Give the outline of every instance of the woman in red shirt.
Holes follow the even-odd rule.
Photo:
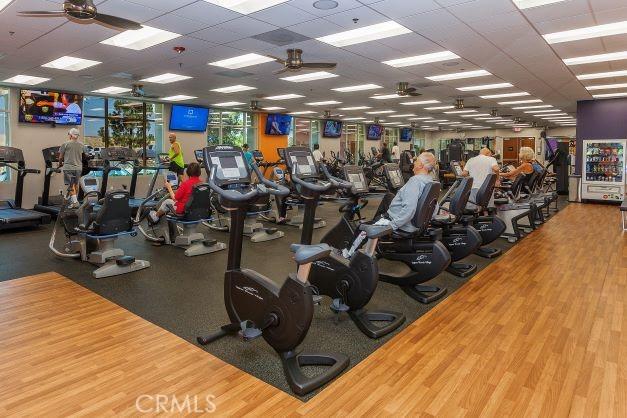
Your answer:
[[[194,185],[201,183],[200,176],[202,172],[200,165],[195,162],[188,165],[185,172],[186,177],[175,192],[169,182],[165,181],[165,188],[169,191],[170,199],[165,200],[157,211],[152,210],[149,214],[149,219],[153,224],[158,222],[163,216],[174,211],[177,215],[181,215],[185,213],[185,206],[192,194]]]

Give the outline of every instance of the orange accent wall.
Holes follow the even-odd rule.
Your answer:
[[[265,113],[259,113],[257,116],[258,148],[263,154],[266,161],[272,162],[280,160],[277,152],[277,148],[285,148],[288,144],[288,136],[265,135],[266,130],[267,114]]]

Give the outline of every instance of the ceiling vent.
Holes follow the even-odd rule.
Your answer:
[[[266,32],[252,37],[252,38],[272,44],[278,46],[285,46],[291,44],[302,42],[312,39],[303,35],[284,29],[278,29],[272,31]]]
[[[224,70],[226,71],[222,71],[214,73],[214,74],[226,77],[235,78],[241,78],[251,76],[255,74],[238,70]]]

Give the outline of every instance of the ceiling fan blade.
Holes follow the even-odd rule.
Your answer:
[[[141,24],[130,20],[110,15],[97,13],[93,20],[99,23],[121,29],[126,30],[137,30],[142,28]]]
[[[272,73],[276,75],[285,73],[286,72],[290,71],[290,69],[286,67],[284,68],[283,68]]]
[[[337,63],[303,63],[300,68],[319,69],[333,69],[337,67]]]
[[[404,91],[407,93],[411,93],[416,91],[417,89],[413,87],[408,87],[410,88],[406,88]]]
[[[414,92],[408,92],[408,95],[414,97],[422,96],[422,93]]]
[[[287,64],[286,63],[286,60],[270,55],[265,55],[268,57],[273,59],[277,62],[283,65]]]
[[[481,106],[464,105],[463,109],[477,109],[481,108]]]
[[[22,16],[29,17],[64,17],[66,12],[62,11],[21,11],[17,13]]]

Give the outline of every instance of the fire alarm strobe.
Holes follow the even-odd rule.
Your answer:
[[[174,49],[173,50],[177,52],[179,54],[183,53],[186,49],[185,47],[181,46],[176,46],[172,48]]]

